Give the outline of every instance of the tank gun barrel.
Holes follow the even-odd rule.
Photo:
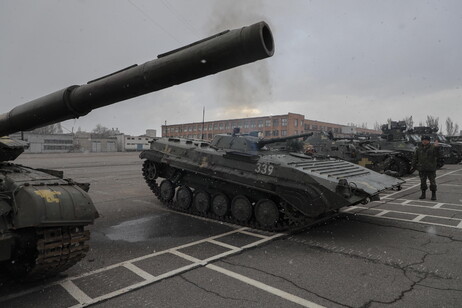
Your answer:
[[[313,131],[309,133],[301,134],[284,137],[268,139],[264,139],[260,140],[257,142],[258,148],[262,148],[264,146],[268,144],[274,143],[287,141],[288,140],[301,138],[305,138],[309,137],[313,135]]]
[[[86,115],[94,109],[102,107],[209,75],[225,70],[272,56],[274,52],[274,44],[271,30],[265,22],[260,22],[249,26],[238,29],[225,31],[213,36],[160,55],[156,59],[140,65],[134,65],[106,76],[91,81],[83,85],[73,85],[13,108],[9,113],[0,114],[0,137],[16,132],[30,130],[39,127]]]

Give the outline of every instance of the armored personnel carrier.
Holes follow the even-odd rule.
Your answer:
[[[411,142],[406,138],[406,134],[407,126],[405,121],[390,121],[390,123],[381,125],[382,135],[378,136],[375,138],[371,138],[374,146],[381,150],[389,150],[401,153],[400,154],[399,158],[405,162],[408,169],[407,174],[411,174],[415,171],[412,167],[412,162],[416,147],[413,142]]]
[[[460,163],[462,160],[462,136],[446,136],[446,138],[445,138],[451,146],[453,151],[457,152],[454,154],[455,160],[454,158],[454,163]]]
[[[11,163],[28,146],[25,142],[3,137],[0,140],[0,259],[1,275],[6,272],[16,277],[34,278],[52,275],[68,268],[84,257],[88,249],[89,232],[84,229],[94,221],[98,214],[87,192],[90,185],[77,183],[63,177],[63,173],[55,170],[35,169]],[[250,26],[224,32],[181,48],[159,55],[158,59],[147,62],[142,65],[135,65],[80,86],[74,85],[16,107],[9,112],[0,115],[0,136],[6,136],[15,132],[29,130],[46,125],[86,115],[91,110],[202,77],[271,56],[275,52],[271,31],[266,23],[261,22]]]
[[[345,138],[336,138],[331,134],[324,132],[320,132],[307,139],[307,143],[314,147],[316,154],[340,159],[355,163],[380,173],[386,173],[390,175],[400,177],[409,173],[411,169],[411,161],[406,159],[400,152],[376,148],[373,141],[367,139]]]
[[[216,135],[210,143],[201,141],[177,138],[161,138],[152,142],[151,149],[141,152],[140,158],[145,159],[143,166],[143,175],[148,185],[160,201],[174,210],[269,231],[281,231],[306,226],[331,215],[343,207],[379,199],[379,192],[387,189],[398,188],[405,181],[374,172],[361,166],[337,159],[319,159],[299,152],[271,149],[270,144],[300,137],[307,137],[302,135],[267,140],[252,136],[234,133],[229,135],[224,134]]]

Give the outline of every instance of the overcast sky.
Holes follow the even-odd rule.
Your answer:
[[[159,54],[193,42],[226,29],[234,29],[263,20],[269,24],[273,32],[276,50],[274,56],[265,60],[93,111],[83,118],[63,122],[67,130],[91,130],[98,124],[129,134],[139,135],[149,128],[160,130],[160,125],[202,121],[202,106],[206,107],[206,120],[212,120],[293,112],[303,114],[309,119],[340,123],[367,123],[371,129],[375,122],[385,123],[388,118],[399,120],[412,115],[417,125],[429,115],[439,117],[441,124],[449,117],[462,126],[462,1],[344,1],[270,0],[266,1],[206,0],[124,0],[36,1],[0,0],[0,113],[7,112],[15,106],[73,84],[80,84],[136,63],[141,64],[155,58]]]

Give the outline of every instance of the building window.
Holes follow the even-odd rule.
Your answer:
[[[255,121],[251,121],[251,128],[255,128],[256,126],[256,125]]]
[[[265,131],[265,137],[267,137],[271,136],[271,131]]]
[[[224,123],[220,123],[219,126],[220,130],[223,130],[224,128]]]
[[[72,144],[73,142],[73,140],[54,139],[46,139],[45,138],[44,143],[53,144]]]
[[[282,118],[281,121],[281,125],[283,126],[287,126],[288,122],[287,123],[287,118]]]
[[[208,130],[210,130],[211,132],[212,128],[212,124],[209,124],[208,126]]]
[[[225,125],[225,129],[228,130],[229,128],[230,123],[228,122],[226,122]]]
[[[287,136],[287,130],[281,130],[281,136]]]
[[[279,125],[279,119],[274,119],[273,122],[273,127],[278,127]]]
[[[270,127],[271,125],[271,120],[267,119],[269,120],[265,120],[265,127]]]
[[[216,123],[213,124],[213,129],[216,130],[218,129],[218,124]]]
[[[210,132],[208,135],[208,139],[212,139],[212,135],[213,136]]]
[[[273,130],[273,136],[279,136],[279,131],[277,130]]]
[[[339,128],[334,128],[334,132],[337,133],[339,133],[340,129],[339,131]]]
[[[294,119],[294,126],[297,127],[298,127],[298,119]]]
[[[263,120],[258,120],[258,126],[259,128],[263,127]]]
[[[310,130],[310,124],[305,124],[305,130]]]
[[[249,128],[249,123],[250,122],[246,121],[244,123],[244,128]]]

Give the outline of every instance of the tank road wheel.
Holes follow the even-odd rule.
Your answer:
[[[151,161],[147,160],[145,160],[143,164],[143,169],[142,167],[143,174],[145,178],[146,179],[150,181],[154,181],[158,176],[157,168],[155,163]]]
[[[160,199],[163,201],[168,202],[172,200],[174,196],[175,192],[175,187],[173,183],[169,180],[163,180],[161,183],[159,188],[160,192]]]
[[[275,225],[279,218],[279,210],[276,204],[276,203],[271,200],[267,199],[261,199],[263,200],[259,200],[255,206],[255,211],[254,209],[256,219],[258,223],[265,227],[270,227],[274,225]]]
[[[193,196],[191,189],[188,187],[183,185],[178,189],[176,198],[176,202],[178,207],[184,210],[188,209],[191,205],[192,204]]]
[[[229,203],[230,205],[229,199],[226,195],[222,193],[218,193],[213,197],[212,202],[212,212],[218,216],[222,217],[226,215],[229,211]]]
[[[195,193],[193,202],[195,209],[204,214],[208,212],[210,208],[211,204],[210,196],[207,192],[203,191],[199,191]]]
[[[232,216],[236,219],[241,222],[245,222],[249,220],[251,218],[252,214],[252,205],[248,198],[242,195],[237,195],[237,196],[233,198],[231,205],[231,210]]]

